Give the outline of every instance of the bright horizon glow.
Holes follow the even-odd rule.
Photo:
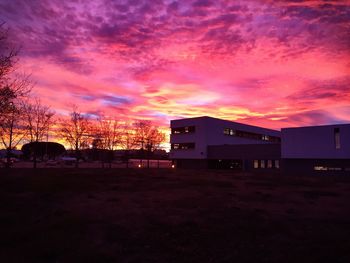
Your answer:
[[[350,123],[350,1],[325,1],[261,0],[229,1],[191,0],[187,1],[161,0],[152,1],[138,0],[108,0],[85,3],[77,1],[46,1],[0,0],[2,18],[10,28],[10,32],[14,41],[22,46],[19,69],[31,74],[36,84],[33,93],[41,98],[43,103],[50,106],[59,114],[67,114],[75,104],[83,112],[95,117],[104,114],[123,121],[144,119],[152,121],[166,130],[171,119],[205,116],[210,116],[275,129],[286,127],[342,123]]]

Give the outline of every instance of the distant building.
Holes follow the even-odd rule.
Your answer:
[[[171,134],[170,138],[171,146],[170,157],[176,166],[182,168],[198,168],[231,169],[247,171],[277,171],[281,168],[284,173],[296,175],[327,174],[350,175],[350,124],[329,125],[291,128],[283,128],[281,132],[274,130],[208,117],[191,118],[171,121]]]
[[[314,126],[309,127],[287,128],[282,129],[281,133],[282,135],[281,156],[283,160],[283,169],[286,173],[299,174],[303,173],[326,174],[350,174],[350,124],[342,124],[338,125]]]
[[[244,170],[279,169],[280,165],[280,144],[281,140],[279,131],[244,124],[205,116],[201,117],[175,120],[171,120],[171,133],[170,140],[171,144],[170,157],[177,167],[190,168],[207,168]]]

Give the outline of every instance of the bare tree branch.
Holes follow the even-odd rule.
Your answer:
[[[22,108],[18,107],[11,103],[10,106],[7,110],[2,116],[0,123],[0,135],[1,141],[3,145],[7,151],[7,164],[9,167],[11,154],[13,149],[15,149],[18,144],[23,140],[26,135],[26,130],[23,122],[22,113]]]
[[[9,33],[9,29],[5,27],[5,23],[3,22],[4,23],[0,23],[0,85],[2,84],[3,85],[2,81],[6,79],[6,75],[7,76],[13,71],[14,67],[18,60],[17,57],[19,52],[19,48],[9,43],[8,37]]]
[[[33,103],[25,101],[22,103],[24,122],[26,128],[30,138],[30,142],[34,142],[33,163],[33,167],[36,168],[37,154],[37,143],[43,140],[44,136],[48,134],[50,127],[52,123],[52,119],[55,113],[47,106],[43,106],[39,98],[35,98]]]
[[[77,158],[76,167],[78,167],[78,162],[80,158],[80,149],[87,148],[89,144],[90,138],[91,125],[89,121],[83,114],[78,111],[77,107],[74,107],[70,115],[70,120],[61,120],[61,126],[60,133],[61,137],[65,139],[69,143],[71,147],[75,152],[76,158]]]

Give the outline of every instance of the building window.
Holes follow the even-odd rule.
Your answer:
[[[171,149],[176,150],[181,150],[194,149],[195,147],[195,143],[175,143],[171,144]]]
[[[261,168],[265,168],[265,160],[261,160],[260,165]]]
[[[279,160],[275,160],[274,162],[275,164],[275,168],[278,169],[280,168],[280,165]]]
[[[267,168],[272,168],[272,160],[268,160],[267,163]]]
[[[172,134],[179,134],[194,133],[195,131],[195,126],[186,126],[184,127],[172,128]]]
[[[253,166],[255,169],[259,168],[259,161],[258,160],[254,160],[253,165]]]
[[[317,171],[342,171],[343,169],[341,167],[336,167],[320,166],[314,166],[314,170]],[[347,169],[344,169],[344,171],[345,170]]]
[[[328,169],[328,167],[322,166],[314,166],[314,170],[317,171],[327,171]]]
[[[333,171],[342,171],[342,168],[340,167],[329,167],[328,170]]]
[[[267,141],[269,141],[270,140],[268,135],[262,135],[262,140]]]
[[[281,141],[280,137],[274,136],[266,135],[250,132],[243,131],[239,130],[230,129],[228,128],[224,128],[223,133],[226,135],[239,137],[249,139],[266,141],[271,142],[280,143]]]
[[[227,128],[224,129],[224,134],[226,135],[235,136],[236,134],[235,130]]]
[[[340,149],[341,148],[340,139],[340,130],[339,128],[335,128],[334,131],[334,135],[335,147],[336,149]]]

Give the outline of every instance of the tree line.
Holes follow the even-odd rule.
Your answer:
[[[2,148],[6,148],[6,166],[10,167],[10,160],[12,151],[19,145],[25,142],[33,143],[34,147],[33,152],[33,167],[37,166],[37,152],[36,145],[40,142],[48,141],[49,134],[53,134],[55,138],[64,139],[74,151],[77,160],[75,165],[78,166],[81,150],[88,148],[100,149],[108,153],[118,149],[140,149],[150,153],[161,146],[160,145],[165,139],[165,134],[160,131],[158,127],[154,125],[149,121],[145,121],[141,120],[128,122],[118,120],[116,117],[105,116],[101,116],[97,119],[91,119],[80,111],[76,106],[72,108],[68,118],[58,117],[52,109],[48,106],[43,104],[40,99],[32,96],[31,92],[34,86],[29,75],[19,74],[17,65],[18,61],[19,47],[9,41],[9,35],[5,23],[0,23],[0,137]]]

